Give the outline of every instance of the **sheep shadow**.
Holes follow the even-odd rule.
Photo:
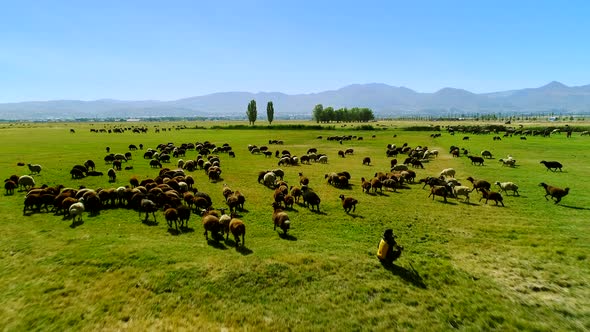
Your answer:
[[[290,234],[283,233],[279,233],[279,237],[282,239],[290,241],[296,241],[298,240],[297,237],[294,236]]]
[[[236,251],[240,253],[241,255],[245,256],[249,255],[253,253],[253,251],[246,247],[242,245],[243,246],[240,246],[236,247]]]
[[[461,204],[472,206],[479,206],[479,204],[471,202],[472,201],[466,201],[464,200],[459,202],[463,203]]]
[[[590,208],[582,207],[573,206],[569,205],[557,204],[558,206],[571,209],[580,210],[590,210]]]
[[[322,211],[309,209],[310,212],[320,215],[327,215],[327,213]]]
[[[168,228],[167,231],[170,235],[175,236],[177,236],[181,234],[182,232],[181,230],[177,230],[174,228]]]
[[[391,272],[391,273],[400,277],[405,281],[410,283],[417,287],[424,289],[427,289],[427,285],[425,284],[423,279],[417,271],[413,267],[410,262],[410,266],[411,270],[405,268],[399,265],[392,263],[388,263],[381,261],[382,266],[387,270]]]
[[[147,226],[157,226],[159,223],[155,220],[152,221],[148,219],[144,219],[143,221],[142,219],[142,223]]]
[[[227,250],[228,249],[227,246],[222,243],[219,238],[217,238],[215,239],[208,239],[207,242],[208,245],[217,249],[223,250]],[[213,236],[215,237],[215,235]],[[220,236],[219,234],[218,236]]]
[[[179,227],[181,232],[184,233],[193,233],[195,231],[194,228],[193,228],[186,226],[182,226],[180,227]]]
[[[69,227],[73,229],[84,224],[84,221],[80,220],[76,221],[72,221],[72,223]]]

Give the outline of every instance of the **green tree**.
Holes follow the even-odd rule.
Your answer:
[[[267,117],[269,124],[272,124],[272,122],[274,118],[274,108],[272,100],[267,103]]]
[[[255,122],[257,118],[257,111],[256,102],[255,100],[251,100],[248,105],[247,113],[246,113],[250,124],[254,125]]]
[[[313,119],[315,119],[318,124],[321,121],[323,121],[324,112],[323,111],[323,105],[321,104],[316,104],[313,110]]]

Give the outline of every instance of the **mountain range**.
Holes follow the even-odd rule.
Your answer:
[[[181,117],[244,118],[249,100],[256,100],[259,119],[266,119],[266,102],[273,101],[276,118],[310,118],[315,105],[321,104],[325,107],[331,106],[337,109],[343,107],[369,107],[377,117],[392,117],[418,115],[447,115],[500,113],[507,114],[530,113],[590,113],[590,85],[570,87],[558,82],[554,81],[541,87],[497,92],[476,94],[463,89],[445,88],[433,93],[421,93],[405,87],[397,87],[379,83],[349,85],[339,89],[315,93],[290,95],[278,92],[223,92],[169,101],[148,100],[138,101],[125,101],[109,99],[103,99],[91,101],[69,100],[37,101],[13,103],[0,103],[0,120],[37,120],[89,118],[93,119],[114,118]]]

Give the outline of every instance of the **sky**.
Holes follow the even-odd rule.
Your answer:
[[[73,1],[0,1],[0,103],[66,99],[170,100],[227,91],[307,93],[335,90],[350,84],[379,83],[410,88],[419,92],[434,92],[445,87],[460,88],[479,93],[543,86],[554,79],[569,86],[590,85],[590,1],[503,0],[375,1],[284,0],[266,1],[149,1]]]

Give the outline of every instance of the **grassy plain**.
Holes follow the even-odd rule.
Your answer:
[[[91,158],[104,173],[110,167],[102,162],[107,145],[114,152],[127,152],[129,143],[153,148],[160,143],[187,143],[207,140],[218,145],[229,143],[236,153],[236,159],[221,155],[222,181],[210,184],[202,171],[193,172],[198,189],[210,194],[216,207],[224,206],[221,190],[223,183],[246,194],[246,211],[241,216],[247,226],[245,249],[234,250],[232,240],[215,245],[205,240],[199,216],[191,216],[192,231],[172,236],[159,212],[159,226],[146,226],[135,211],[120,208],[104,210],[97,216],[84,215],[84,224],[71,228],[71,222],[48,212],[22,216],[24,192],[0,196],[0,263],[0,329],[8,331],[67,330],[85,331],[116,330],[420,330],[582,331],[590,329],[590,174],[589,137],[554,135],[550,138],[530,137],[525,141],[514,137],[492,142],[492,135],[471,135],[468,142],[459,135],[430,138],[431,131],[405,131],[403,123],[382,123],[375,132],[339,127],[335,130],[265,130],[189,129],[154,132],[152,122],[148,134],[91,133],[89,129],[121,124],[0,124],[3,157],[0,161],[1,176],[29,174],[18,162],[42,164],[44,170],[35,177],[37,184],[97,187],[125,186],[132,174],[144,179],[158,175],[142,157],[143,151],[133,151],[132,170],[119,172],[116,184],[109,184],[107,176],[72,180],[68,174],[72,166]],[[443,168],[454,167],[461,183],[469,176],[495,181],[513,181],[519,185],[521,196],[504,196],[506,208],[478,202],[479,194],[472,194],[471,202],[427,198],[429,192],[417,183],[396,193],[362,194],[359,179],[390,168],[384,149],[389,142],[440,150],[440,155],[418,171],[418,178],[438,174]],[[329,156],[329,163],[284,167],[287,183],[296,184],[302,171],[322,200],[321,213],[313,213],[302,205],[289,212],[293,225],[287,238],[272,230],[272,191],[256,182],[258,170],[277,168],[277,159],[248,154],[247,144],[267,145],[269,139],[283,139],[284,146],[269,146],[303,156],[310,146]],[[375,257],[376,247],[384,228],[393,228],[405,250],[394,268],[384,268]],[[466,158],[451,158],[447,150],[452,144],[476,152],[488,148],[495,156],[482,167],[472,166]],[[540,181],[572,189],[558,206],[545,200]],[[325,183],[324,173],[346,170],[352,174],[350,190],[337,189]],[[337,196],[342,193],[360,200],[355,213],[345,214]],[[547,172],[539,160],[559,160],[565,165],[563,172]],[[365,139],[339,143],[324,139],[331,135],[358,135]],[[502,167],[497,160],[510,154],[517,160],[517,168]],[[337,158],[337,150],[352,147],[355,155]],[[362,166],[364,156],[371,156],[372,166]],[[159,123],[160,127],[172,128],[177,124]],[[191,150],[183,160],[197,156]],[[196,122],[179,124],[194,127]]]

